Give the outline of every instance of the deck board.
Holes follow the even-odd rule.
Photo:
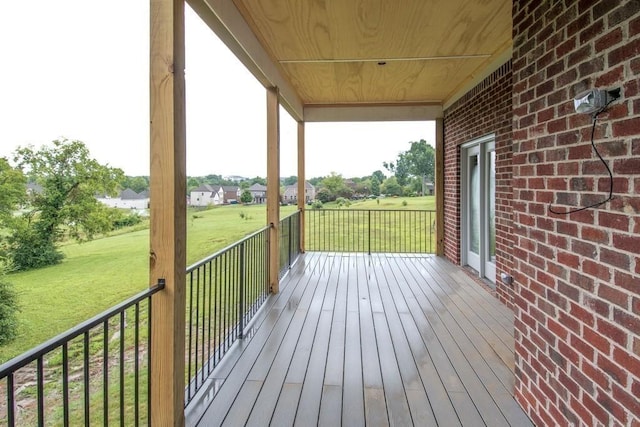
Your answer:
[[[513,397],[513,317],[510,311],[459,268],[443,259],[427,255],[310,253],[302,256],[282,282],[279,294],[271,296],[250,327],[250,337],[234,345],[210,379],[217,389],[201,392],[206,398],[196,400],[199,410],[186,411],[186,425],[214,426],[219,425],[342,425],[346,426],[371,425],[532,425]]]

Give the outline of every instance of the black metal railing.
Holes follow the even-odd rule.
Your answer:
[[[312,209],[305,212],[305,248],[309,251],[362,252],[370,253],[374,252],[401,253],[434,253],[436,245],[435,236],[435,211],[423,210],[370,210],[348,209]]]
[[[33,425],[86,425],[95,424],[144,425],[150,422],[150,394],[151,302],[152,295],[164,288],[164,281],[33,349],[5,363],[0,366],[0,398],[6,405],[0,404],[0,425],[12,426]]]
[[[243,337],[245,327],[269,295],[268,277],[268,239],[270,227],[266,227],[193,265],[187,269],[186,370],[185,408],[193,398],[236,339]]]
[[[212,372],[236,340],[245,337],[245,328],[269,295],[269,256],[268,252],[270,227],[268,226],[191,266],[187,270],[186,371],[185,407],[191,402]],[[299,236],[300,236],[299,213],[297,212],[280,221],[279,263],[281,276],[290,268],[300,253]]]
[[[279,235],[279,276],[282,277],[291,267],[299,255],[300,253],[300,212],[296,210],[296,212],[280,220]]]

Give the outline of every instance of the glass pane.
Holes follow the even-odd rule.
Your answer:
[[[470,208],[469,217],[469,250],[479,255],[480,241],[480,172],[478,155],[473,155],[469,157],[469,204]]]
[[[488,166],[488,220],[489,221],[488,228],[489,234],[488,238],[489,252],[489,260],[495,264],[496,235],[495,216],[495,193],[496,167],[495,151],[491,151],[488,156],[489,165]]]

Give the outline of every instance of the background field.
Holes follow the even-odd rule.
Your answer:
[[[149,230],[143,229],[105,237],[81,244],[68,244],[63,247],[66,258],[60,265],[27,272],[9,275],[9,279],[15,286],[19,294],[20,306],[18,337],[10,344],[0,347],[0,364],[120,302],[149,286],[148,270]],[[265,205],[246,206],[233,205],[201,210],[189,209],[187,219],[187,265],[191,264],[223,248],[265,225],[266,215]],[[434,209],[434,197],[416,198],[387,198],[355,202],[349,207],[355,209]],[[296,206],[282,206],[281,218],[296,211]],[[335,204],[326,204],[325,209],[336,208]]]

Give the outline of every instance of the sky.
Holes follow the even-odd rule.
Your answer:
[[[60,138],[83,141],[98,161],[124,170],[127,175],[149,175],[149,0],[32,0],[27,1],[4,1],[0,10],[0,157],[10,158],[18,146],[32,145],[37,147]],[[266,176],[266,91],[188,6],[185,13],[186,47],[187,175],[192,176],[217,175]],[[435,140],[435,123],[426,122],[306,123],[306,177],[326,176],[333,171],[347,177],[367,176],[377,169],[383,170],[382,161],[394,161],[399,153],[409,148],[409,142],[424,139],[433,144]],[[296,122],[281,108],[280,120],[281,176],[297,175]]]

